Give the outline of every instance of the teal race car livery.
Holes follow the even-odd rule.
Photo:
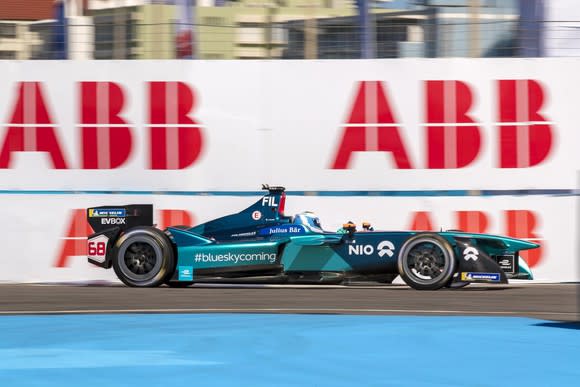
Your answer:
[[[433,290],[445,287],[461,287],[471,283],[506,284],[510,278],[533,279],[532,274],[519,252],[540,247],[536,243],[502,236],[454,231],[428,232],[406,231],[375,231],[366,223],[360,231],[351,223],[347,223],[337,232],[323,230],[319,220],[311,211],[288,216],[284,214],[285,188],[263,185],[267,193],[255,203],[241,212],[218,218],[196,226],[174,226],[161,230],[153,226],[153,206],[146,204],[87,208],[88,221],[94,232],[88,239],[88,261],[106,269],[113,267],[118,278],[128,286],[152,287],[164,284],[175,287],[204,282],[295,283],[335,284],[362,280],[389,283],[399,275],[411,287],[421,290]]]

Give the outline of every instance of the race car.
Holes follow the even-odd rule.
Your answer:
[[[94,232],[88,239],[88,262],[103,268],[113,268],[118,278],[125,284],[132,287],[154,287],[166,284],[172,287],[184,287],[194,283],[213,282],[346,284],[359,281],[390,282],[399,275],[407,285],[419,290],[434,290],[446,287],[457,288],[473,283],[506,284],[510,278],[533,279],[532,273],[519,252],[540,247],[536,243],[504,236],[463,232],[454,230],[436,232],[400,231],[376,231],[367,225],[359,231],[354,223],[347,223],[338,231],[324,230],[318,217],[313,212],[303,212],[289,216],[284,214],[286,195],[284,187],[264,185],[265,195],[243,211],[215,219],[193,227],[176,225],[160,231],[153,223],[153,206],[149,204],[92,207],[87,209],[87,219]]]

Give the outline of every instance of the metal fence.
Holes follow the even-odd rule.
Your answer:
[[[516,20],[502,20],[474,23],[469,22],[437,20],[426,16],[405,18],[376,20],[371,33],[371,56],[378,58],[421,57],[526,57],[549,56],[580,56],[580,21],[544,22],[524,24]],[[36,23],[0,23],[0,59],[176,59],[178,42],[176,35],[177,23],[138,23],[131,20],[96,20],[91,24],[70,24],[66,26],[67,36],[62,34],[63,28],[51,21]],[[242,23],[234,25],[197,24],[188,26],[193,35],[192,50],[195,59],[352,59],[361,57],[361,30],[352,18],[345,18],[295,20],[283,23]]]

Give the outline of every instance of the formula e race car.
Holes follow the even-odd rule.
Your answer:
[[[471,283],[506,284],[509,278],[532,279],[532,275],[523,258],[519,256],[519,251],[537,248],[538,244],[502,236],[451,231],[434,232],[357,230],[355,225],[347,223],[338,232],[324,231],[319,220],[311,211],[289,216],[283,214],[286,196],[284,187],[264,186],[267,193],[255,203],[241,212],[218,218],[194,227],[175,226],[160,230],[153,225],[153,205],[101,206],[87,209],[88,221],[95,233],[88,237],[88,262],[104,268],[113,267],[118,278],[128,286],[152,287],[164,284],[174,287],[181,287],[201,282],[292,283],[336,284],[362,280],[390,283],[398,275],[411,287],[421,290],[433,290],[445,287],[461,287]]]

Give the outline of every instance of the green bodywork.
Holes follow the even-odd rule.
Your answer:
[[[168,231],[172,236],[177,247],[178,267],[185,267],[193,272],[193,276],[206,270],[218,272],[222,269],[234,269],[238,268],[242,271],[263,270],[269,266],[284,272],[349,272],[366,274],[397,272],[397,261],[399,249],[407,239],[418,233],[414,231],[385,231],[342,233],[319,233],[304,229],[301,235],[276,235],[248,240],[216,241],[183,229],[169,228]],[[456,246],[456,238],[460,238],[490,256],[511,254],[517,255],[519,251],[537,247],[534,243],[502,236],[466,233],[453,231],[436,233],[449,241],[452,246]],[[524,260],[520,258],[520,274],[531,278],[531,273]],[[383,255],[377,248],[384,240],[392,243],[393,249],[387,249]],[[461,251],[456,251],[456,256],[461,257]],[[179,272],[175,279],[179,280]]]

